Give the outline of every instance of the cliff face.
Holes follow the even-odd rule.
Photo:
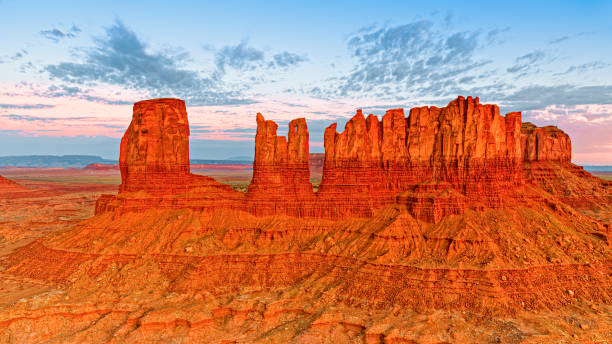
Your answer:
[[[611,182],[593,176],[581,167],[571,163],[571,141],[568,135],[558,128],[553,126],[539,127],[527,122],[522,124],[521,131],[521,150],[523,154],[523,169],[528,182],[553,195],[565,203],[577,209],[589,209],[606,208],[606,204],[612,204],[612,192],[610,188]]]
[[[119,164],[122,180],[118,195],[101,195],[96,204],[96,214],[117,210],[121,212],[132,211],[140,212],[152,207],[165,208],[192,208],[196,209],[239,208],[244,207],[244,196],[227,185],[218,183],[211,178],[190,173],[189,156],[189,126],[185,104],[182,100],[165,98],[141,101],[134,104],[132,120],[121,141]]]
[[[208,177],[189,173],[189,130],[185,103],[177,99],[158,99],[139,102],[134,105],[133,119],[121,142],[120,165],[122,180],[118,196],[102,196],[97,203],[96,214],[119,208],[123,211],[142,211],[151,207],[206,209],[217,208],[239,208],[259,216],[282,214],[291,216],[339,219],[350,217],[370,217],[381,208],[393,204],[406,207],[415,218],[435,224],[448,215],[461,214],[467,209],[504,208],[504,195],[518,192],[525,180],[569,202],[591,197],[596,204],[609,195],[604,183],[594,179],[583,183],[588,174],[570,163],[571,153],[569,136],[554,127],[538,128],[529,123],[521,124],[521,114],[516,112],[501,116],[496,105],[480,104],[478,98],[460,97],[442,108],[422,107],[411,109],[407,117],[402,109],[390,109],[380,120],[374,115],[364,116],[361,110],[348,121],[343,131],[338,133],[336,124],[329,126],[324,133],[325,155],[309,157],[309,134],[304,117],[290,121],[287,137],[277,135],[278,125],[258,114],[253,175],[246,196]],[[319,165],[323,164],[321,181],[317,194],[313,191],[309,164]],[[559,168],[549,164],[563,164],[563,170],[577,177],[574,192],[564,187],[567,178],[559,175]],[[147,193],[137,197],[136,192]]]
[[[178,99],[156,99],[134,103],[132,120],[121,141],[119,162],[122,180],[119,192],[144,190],[157,193],[166,193],[176,187],[182,187],[189,177],[189,127],[185,103]]]
[[[327,128],[324,136],[326,153],[324,170],[318,196],[330,216],[348,215],[370,216],[373,210],[386,204],[393,203],[398,193],[415,189],[419,183],[448,183],[450,187],[474,201],[495,207],[500,206],[499,193],[522,184],[520,140],[520,113],[512,113],[502,117],[497,106],[480,104],[478,99],[460,97],[443,108],[432,107],[412,108],[407,119],[401,109],[388,110],[380,122],[376,116],[369,115],[366,119],[360,110],[347,124],[343,133],[337,133],[335,124]],[[335,209],[333,204],[343,204]]]
[[[279,213],[283,213],[295,216],[303,216],[309,214],[315,199],[310,177],[309,166],[309,135],[305,119],[301,118],[293,120],[289,123],[288,141],[284,136],[277,136],[278,125],[271,120],[266,121],[262,115],[257,113],[257,131],[255,141],[255,157],[253,165],[253,176],[247,194],[247,202],[252,212],[258,215],[269,215]]]
[[[571,162],[571,141],[568,135],[556,127],[552,126],[541,127],[537,127],[531,123],[527,122],[522,124],[521,129],[521,149],[524,161],[546,161]]]

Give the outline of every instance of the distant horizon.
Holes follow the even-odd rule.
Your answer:
[[[11,158],[17,158],[40,157],[53,157],[57,158],[74,156],[98,158],[102,160],[106,160],[110,162],[117,163],[119,162],[118,157],[116,159],[104,157],[97,155],[76,155],[72,154],[62,155],[48,155],[33,154],[29,155],[18,155],[0,156],[0,167],[20,167],[17,165],[2,165],[2,159]],[[197,161],[251,161],[255,158],[252,156],[229,156],[231,157],[221,158],[195,157],[195,158],[190,157],[190,162]],[[585,167],[610,167],[612,172],[612,164],[581,164],[571,161],[575,164]],[[312,152],[312,151],[308,154],[325,154],[320,152]]]

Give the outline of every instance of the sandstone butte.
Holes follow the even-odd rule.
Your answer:
[[[96,213],[102,212],[108,209],[120,208],[124,211],[156,207],[169,207],[178,208],[188,205],[204,210],[222,207],[239,208],[244,198],[227,185],[216,182],[213,178],[190,173],[189,150],[189,127],[185,103],[178,99],[158,99],[153,101],[143,101],[135,103],[132,120],[121,141],[119,163],[122,181],[119,190],[119,197],[104,196],[96,203]]]
[[[174,99],[137,102],[134,106],[133,119],[121,142],[120,164],[122,180],[118,196],[101,197],[96,212],[101,213],[107,210],[142,211],[151,207],[178,208],[188,207],[199,210],[218,208],[245,209],[257,216],[280,214],[299,217],[338,219],[350,217],[370,217],[379,209],[390,204],[404,204],[413,216],[424,221],[437,222],[446,215],[463,213],[466,208],[477,209],[503,207],[502,197],[525,185],[525,176],[542,181],[554,174],[547,163],[559,163],[578,174],[589,175],[570,163],[571,145],[569,137],[556,127],[538,128],[529,123],[521,123],[521,113],[511,113],[501,117],[498,106],[480,104],[478,98],[459,97],[443,108],[425,107],[411,109],[406,119],[403,109],[390,109],[380,120],[374,115],[364,116],[361,110],[348,121],[343,132],[338,133],[336,123],[327,128],[324,137],[325,155],[314,159],[323,159],[322,179],[316,194],[310,181],[309,152],[309,134],[304,117],[290,121],[288,137],[277,135],[278,125],[258,114],[252,179],[246,196],[210,178],[190,173],[188,146],[189,126],[184,102]]]
[[[0,336],[10,342],[37,341],[60,342],[303,342],[402,343],[595,341],[609,339],[612,296],[612,253],[610,233],[612,214],[612,185],[571,163],[571,139],[558,128],[521,123],[521,113],[500,114],[498,106],[480,104],[479,99],[459,97],[443,108],[429,107],[388,111],[381,119],[358,111],[339,134],[335,123],[324,131],[325,156],[309,159],[308,130],[304,118],[291,120],[287,137],[277,135],[277,125],[258,114],[252,179],[246,195],[207,177],[190,174],[188,144],[189,130],[185,102],[175,99],[157,99],[135,103],[132,121],[121,142],[120,163],[122,182],[117,195],[103,195],[96,204],[96,215],[72,229],[33,241],[1,260],[4,274],[37,280],[60,290],[40,299],[17,303],[0,312]],[[313,191],[309,165],[317,166],[316,159],[323,160],[322,177],[317,193]]]

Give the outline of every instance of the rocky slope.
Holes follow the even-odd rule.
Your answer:
[[[14,191],[27,190],[27,188],[23,187],[23,186],[13,181],[0,176],[0,194],[5,193],[13,192]]]
[[[288,138],[276,136],[277,125],[258,116],[253,179],[245,196],[211,180],[190,175],[185,149],[188,135],[185,105],[178,100],[153,100],[135,107],[134,118],[121,144],[122,183],[118,195],[101,197],[96,207],[97,215],[69,229],[38,239],[2,258],[3,275],[44,284],[53,290],[0,308],[0,342],[202,342],[225,343],[267,342],[434,343],[461,342],[594,342],[607,340],[612,327],[612,256],[609,215],[612,211],[612,186],[569,163],[570,141],[557,129],[540,130],[521,124],[518,112],[500,116],[497,106],[480,104],[477,98],[459,98],[443,108],[428,107],[412,109],[406,119],[402,110],[389,110],[381,120],[358,113],[339,134],[334,124],[326,130],[323,175],[319,191],[315,193],[309,180],[308,132],[303,118],[290,122]],[[573,200],[587,198],[576,208]]]
[[[611,182],[593,176],[581,167],[571,163],[571,141],[568,135],[554,126],[539,128],[530,123],[523,123],[521,129],[521,149],[523,153],[523,167],[527,180],[541,189],[555,196],[562,201],[580,211],[608,223],[612,222],[612,217],[608,210],[612,203]]]

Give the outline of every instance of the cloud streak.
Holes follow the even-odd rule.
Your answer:
[[[286,51],[274,54],[271,58],[267,57],[265,52],[249,45],[247,40],[242,40],[239,44],[231,46],[225,46],[218,50],[215,55],[215,64],[217,68],[216,75],[221,76],[226,73],[228,67],[241,72],[248,71],[253,71],[259,69],[276,69],[278,68],[285,69],[296,66],[308,60],[306,56],[293,53]]]
[[[43,37],[56,43],[60,42],[61,40],[69,38],[73,38],[77,36],[77,34],[81,32],[80,28],[74,25],[69,29],[63,31],[57,28],[46,30],[41,30],[40,33]]]
[[[43,104],[0,104],[0,109],[42,109],[53,108],[54,106],[55,105]]]
[[[25,115],[9,114],[7,115],[0,115],[0,117],[5,118],[16,121],[39,122],[44,122],[49,123],[47,122],[64,121],[78,121],[80,120],[95,119],[91,117],[45,117]]]
[[[514,65],[506,69],[507,72],[513,74],[519,73],[523,74],[531,70],[536,67],[538,63],[542,61],[547,56],[542,50],[537,50],[516,58]]]

